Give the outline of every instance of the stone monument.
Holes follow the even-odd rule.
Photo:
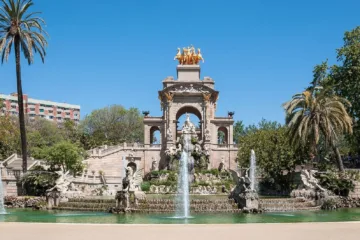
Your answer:
[[[122,190],[118,191],[115,197],[116,201],[116,207],[115,212],[128,212],[137,207],[138,205],[138,201],[146,199],[146,195],[142,190],[141,192],[142,174],[142,169],[138,170],[134,172],[132,167],[126,167],[126,177],[123,179],[122,184]]]
[[[298,187],[298,188],[292,191],[290,195],[291,197],[296,198],[302,198],[306,199],[315,200],[318,205],[322,204],[323,200],[333,195],[334,194],[330,191],[320,186],[318,179],[316,179],[314,175],[315,175],[317,171],[313,170],[309,170],[303,169],[300,173],[301,182]]]
[[[241,209],[245,212],[258,212],[259,208],[259,198],[257,193],[256,190],[251,189],[251,180],[249,176],[248,177],[248,172],[247,170],[244,177],[240,177],[237,172],[231,170],[233,177],[233,178],[236,182],[236,186],[235,187],[231,192],[229,196],[229,199],[234,199],[234,200],[238,205],[239,209]]]

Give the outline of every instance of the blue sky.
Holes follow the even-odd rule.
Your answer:
[[[92,0],[34,0],[35,4],[32,11],[42,11],[47,23],[47,30],[50,36],[45,65],[37,58],[35,64],[30,67],[23,64],[23,91],[34,98],[77,104],[82,106],[82,116],[98,108],[113,104],[120,104],[126,107],[137,107],[141,110],[149,110],[152,116],[161,115],[157,93],[162,87],[161,81],[168,76],[176,76],[176,64],[173,60],[177,47],[184,47],[191,44],[202,49],[205,62],[202,66],[202,77],[209,76],[215,80],[215,85],[220,94],[216,116],[225,116],[229,110],[235,111],[235,120],[243,120],[246,125],[259,122],[262,118],[284,122],[284,116],[281,104],[291,98],[293,94],[302,91],[312,79],[312,67],[328,58],[330,63],[335,63],[336,54],[335,49],[341,47],[344,32],[353,29],[359,22],[360,1],[342,0],[264,1],[225,1],[200,0],[186,1],[134,0],[130,1],[108,0],[104,1]],[[8,63],[0,66],[0,92],[7,94],[16,91],[15,68],[13,54]]]

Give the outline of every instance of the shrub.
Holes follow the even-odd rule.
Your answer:
[[[175,173],[176,172],[170,172],[168,177],[168,181],[175,182],[177,181],[177,177]]]
[[[150,190],[150,185],[151,187],[150,182],[143,182],[141,185],[141,190],[146,192]]]
[[[22,185],[27,195],[38,196],[44,196],[47,190],[53,187],[55,184],[56,179],[59,177],[56,173],[48,171],[45,171],[43,167],[39,166],[35,166],[34,169],[25,174],[20,180],[20,182]]]
[[[198,139],[194,137],[191,137],[191,142],[194,146],[197,142],[198,144]]]
[[[336,195],[343,196],[347,197],[349,195],[350,191],[354,190],[355,185],[354,185],[353,181],[348,174],[330,172],[329,173],[325,173],[317,174],[316,176],[319,180],[320,185],[329,190],[335,193]]]
[[[215,168],[214,169],[206,170],[201,170],[200,173],[205,174],[211,174],[217,176],[219,175],[219,170]]]
[[[198,181],[198,186],[209,186],[210,184],[209,183],[204,181],[200,181],[199,183]]]

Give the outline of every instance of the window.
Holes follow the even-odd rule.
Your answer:
[[[50,110],[47,112],[52,113],[53,113],[53,110]]]
[[[30,111],[35,111],[35,108],[30,108]]]
[[[60,120],[63,118],[59,117],[56,119]]]
[[[53,119],[53,116],[49,116],[49,119]]]
[[[43,111],[44,113],[44,109],[40,109],[41,114]]]
[[[57,111],[57,114],[61,114],[61,111]]]
[[[70,113],[66,113],[66,115],[70,115]]]

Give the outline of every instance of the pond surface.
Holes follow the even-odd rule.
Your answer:
[[[0,222],[27,222],[50,223],[87,223],[110,224],[227,224],[232,223],[236,224],[247,223],[284,223],[307,222],[329,222],[352,221],[360,221],[360,209],[345,209],[334,211],[295,212],[277,213],[249,214],[192,214],[192,218],[188,219],[180,219],[172,218],[173,215],[157,214],[138,214],[116,215],[98,212],[78,212],[56,211],[36,211],[24,209],[7,209],[7,214],[0,216]]]

